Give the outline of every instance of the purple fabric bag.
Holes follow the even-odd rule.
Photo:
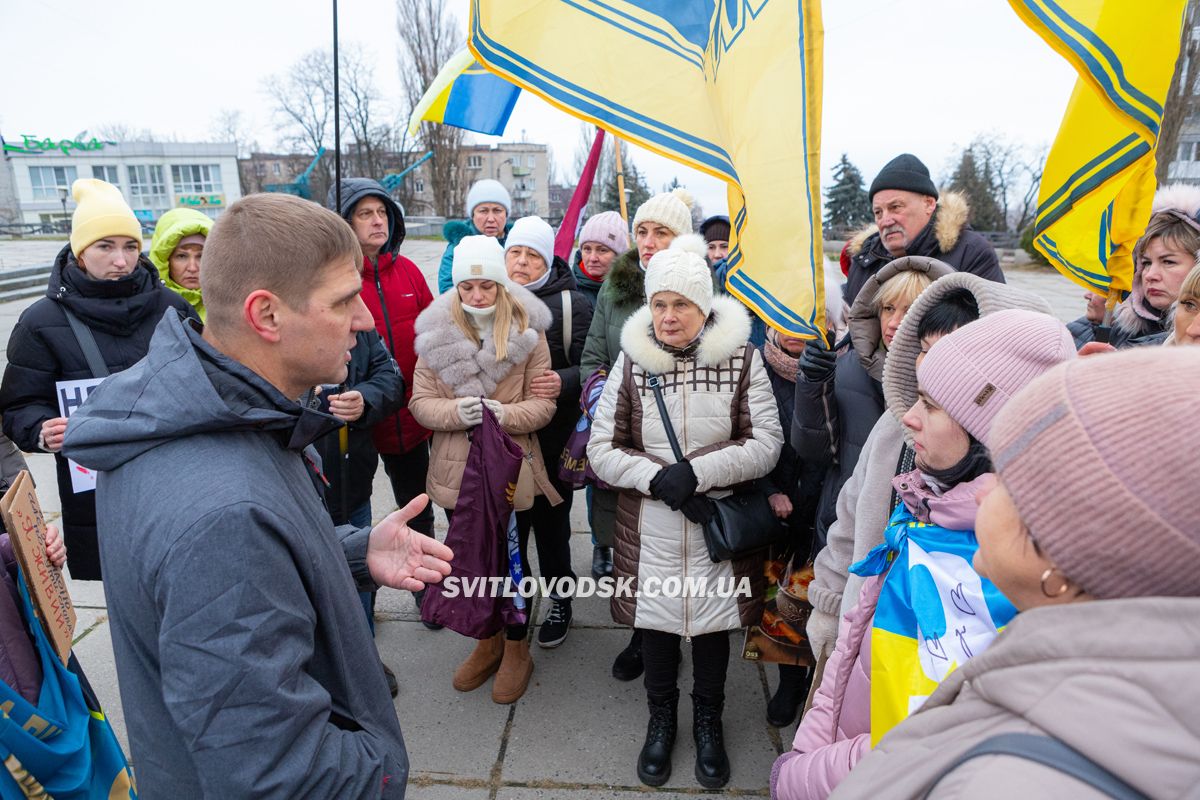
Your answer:
[[[458,580],[454,596],[447,593],[445,582],[430,585],[421,607],[422,621],[440,624],[463,635],[478,639],[488,638],[508,625],[525,623],[525,615],[515,606],[513,597],[494,597],[488,583],[492,577],[509,578],[508,526],[513,507],[513,497],[523,458],[524,452],[501,427],[494,414],[484,406],[482,422],[470,433],[471,443],[453,516],[445,542],[454,552],[451,575]]]
[[[573,489],[580,489],[588,484],[602,489],[609,489],[609,485],[599,479],[589,465],[587,454],[587,447],[590,440],[593,419],[604,388],[608,371],[601,369],[594,373],[581,387],[580,404],[583,413],[567,441],[560,458],[559,478]]]

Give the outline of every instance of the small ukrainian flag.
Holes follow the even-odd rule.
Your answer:
[[[519,96],[520,88],[489,72],[477,62],[468,49],[464,48],[446,63],[413,111],[409,124],[409,135],[416,135],[422,121],[450,125],[489,135],[502,134]]]

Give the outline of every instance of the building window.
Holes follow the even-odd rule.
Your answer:
[[[425,184],[423,179],[419,178],[414,181],[414,186],[415,192],[419,194],[425,192]]]
[[[525,184],[524,188],[531,190],[535,188],[535,178],[531,176],[525,179],[524,184]]]
[[[527,167],[532,169],[536,167],[536,155],[529,155],[527,158]]]
[[[277,177],[281,175],[281,167],[278,161],[273,164],[273,174]]]
[[[467,169],[481,169],[483,162],[482,156],[478,155],[470,155],[467,159]]]
[[[93,178],[104,181],[116,186],[120,186],[118,168],[115,164],[110,166],[92,166]]]
[[[209,194],[222,192],[220,169],[219,165],[172,165],[172,180],[176,194]]]
[[[167,197],[163,167],[159,165],[129,165],[128,170],[132,205],[139,209],[166,209],[172,207]]]
[[[64,187],[69,190],[76,179],[77,173],[75,167],[41,167],[29,166],[33,199],[60,201],[58,187]]]

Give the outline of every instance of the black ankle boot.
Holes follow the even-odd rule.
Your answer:
[[[612,548],[601,545],[595,545],[593,549],[592,572],[592,576],[597,580],[603,577],[611,577],[613,572],[612,552]]]
[[[641,676],[644,670],[641,645],[642,639],[642,634],[640,630],[635,629],[627,646],[618,655],[614,661],[612,668],[613,678],[624,681],[631,681]]]
[[[671,755],[677,731],[677,721],[678,691],[671,696],[648,699],[649,719],[645,741],[638,758],[637,773],[639,778],[644,784],[655,787],[664,785],[669,779],[671,772]]]
[[[699,783],[706,788],[720,788],[726,785],[730,778],[730,765],[723,741],[722,717],[723,703],[692,695],[693,703],[693,734],[696,746],[695,776]]]
[[[768,704],[766,714],[768,723],[775,727],[785,727],[794,722],[799,709],[807,697],[811,681],[812,671],[810,667],[783,664],[779,664],[780,683]]]

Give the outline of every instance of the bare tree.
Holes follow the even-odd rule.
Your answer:
[[[227,108],[222,108],[215,116],[210,127],[210,131],[214,141],[221,143],[233,143],[237,150],[238,157],[243,158],[248,156],[247,148],[249,144],[249,138],[248,127],[240,110]]]
[[[398,65],[410,113],[439,72],[443,64],[464,46],[456,18],[445,9],[444,0],[396,0],[397,30],[402,45]],[[462,206],[465,192],[460,161],[464,130],[451,126],[422,122],[419,140],[425,150],[433,152],[434,156],[427,164],[436,210],[447,216],[456,215]]]
[[[147,128],[138,129],[124,122],[109,122],[99,126],[96,134],[98,138],[118,142],[154,142],[160,141],[164,139]]]

